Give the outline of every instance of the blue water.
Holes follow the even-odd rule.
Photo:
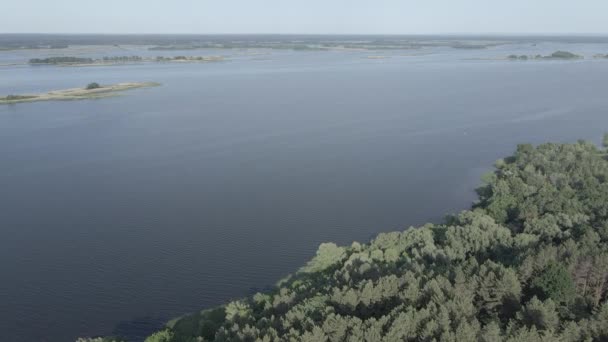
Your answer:
[[[125,334],[135,339],[172,317],[237,298],[268,286],[305,263],[324,240],[347,244],[355,240],[366,241],[378,233],[440,220],[444,215],[470,207],[480,175],[489,170],[494,161],[512,152],[517,143],[567,142],[585,138],[598,143],[608,126],[608,99],[605,95],[608,60],[510,62],[474,59],[500,57],[515,53],[543,54],[563,49],[584,54],[608,53],[608,44],[563,44],[552,42],[532,46],[528,44],[501,46],[485,50],[430,49],[421,51],[359,52],[354,51],[312,52],[274,51],[252,56],[240,51],[187,51],[180,54],[228,54],[228,62],[201,64],[152,64],[102,67],[0,66],[0,95],[76,87],[92,82],[161,81],[161,87],[134,90],[117,97],[97,100],[27,103],[0,107],[0,330],[6,342],[73,341],[78,336]],[[18,63],[44,55],[39,51],[0,52],[0,64]],[[162,54],[131,47],[127,54]],[[365,57],[381,54],[392,58],[374,60]]]

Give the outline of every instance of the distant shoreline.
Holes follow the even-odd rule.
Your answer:
[[[69,56],[63,56],[42,58],[34,58],[29,60],[28,65],[33,66],[71,66],[75,67],[90,66],[133,65],[135,64],[150,63],[191,62],[192,63],[198,62],[199,63],[220,62],[225,61],[225,56],[180,56],[166,57],[160,56],[152,58],[152,57],[135,56],[117,56],[98,58],[96,59],[92,58]]]

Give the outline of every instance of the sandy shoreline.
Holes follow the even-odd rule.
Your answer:
[[[123,91],[140,88],[158,86],[161,84],[154,82],[128,82],[111,85],[104,85],[98,88],[92,89],[78,88],[50,91],[45,93],[33,94],[11,95],[13,96],[0,97],[0,104],[10,104],[28,102],[67,100],[74,100],[100,98],[114,96]]]

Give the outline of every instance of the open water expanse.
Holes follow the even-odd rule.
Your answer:
[[[458,49],[446,47],[382,51],[336,50],[331,51],[229,50],[151,51],[142,46],[80,47],[63,50],[21,50],[0,52],[0,96],[85,86],[93,81],[105,84],[135,81],[159,81],[163,86],[129,91],[117,97],[94,100],[0,105],[0,329],[4,342],[74,341],[77,336],[126,335],[135,341],[170,318],[225,302],[266,288],[310,259],[321,242],[332,241],[341,244],[368,240],[378,233],[441,220],[445,214],[466,210],[475,199],[474,189],[496,160],[513,152],[517,143],[568,142],[584,139],[599,143],[608,126],[608,59],[592,59],[595,53],[608,53],[608,44],[601,42],[561,42],[554,40],[501,45],[482,49]],[[155,63],[87,67],[29,66],[26,60],[64,54],[95,57],[122,55],[225,55],[227,61],[214,63]],[[573,61],[501,61],[510,54],[550,54],[557,50],[568,50],[587,58]]]

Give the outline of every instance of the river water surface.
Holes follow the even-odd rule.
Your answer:
[[[483,50],[441,48],[391,52],[337,51],[302,52],[288,51],[171,51],[170,54],[202,55],[225,54],[229,60],[221,63],[176,63],[94,67],[74,67],[7,65],[45,56],[41,51],[0,52],[0,96],[83,86],[90,82],[157,81],[161,87],[134,90],[114,98],[65,102],[42,102],[0,106],[0,329],[4,340],[13,342],[72,341],[78,336],[121,334],[136,340],[167,319],[243,296],[271,285],[306,262],[321,242],[366,241],[381,231],[403,230],[470,207],[480,175],[489,170],[494,161],[511,153],[518,143],[571,142],[580,138],[598,142],[608,129],[607,60],[547,61],[515,62],[477,59],[568,50],[589,56],[608,52],[607,44],[565,44],[553,43],[503,45]],[[131,46],[128,51],[79,50],[80,55],[159,54]],[[380,53],[392,58],[367,59]]]

